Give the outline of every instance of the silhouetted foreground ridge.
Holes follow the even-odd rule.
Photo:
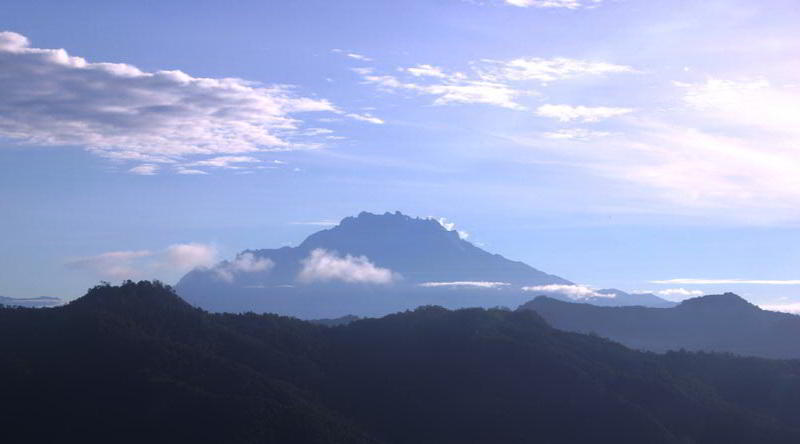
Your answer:
[[[331,328],[281,316],[212,314],[193,308],[160,283],[130,282],[119,287],[101,286],[66,306],[48,309],[2,308],[0,312],[0,391],[3,395],[0,422],[6,442],[66,442],[385,443],[663,443],[800,443],[796,419],[800,409],[800,362],[736,358],[725,355],[678,353],[663,355],[636,352],[601,338],[551,329],[535,312],[471,309],[452,311],[433,306],[376,319],[364,319]]]

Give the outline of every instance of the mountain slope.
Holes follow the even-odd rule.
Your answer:
[[[144,283],[99,287],[67,306],[50,309],[0,309],[0,388],[5,402],[0,405],[0,423],[6,436],[20,442],[80,441],[85,442],[138,442],[155,437],[164,442],[297,443],[379,442],[401,444],[572,442],[657,443],[794,443],[800,439],[795,420],[800,410],[800,363],[686,353],[661,356],[633,351],[600,338],[555,330],[530,311],[468,309],[451,311],[438,307],[426,307],[377,319],[358,320],[344,326],[330,328],[274,315],[214,315],[191,307],[161,285]],[[749,390],[731,390],[738,385]]]
[[[379,215],[363,212],[356,217],[346,217],[335,227],[312,234],[298,246],[275,249],[248,250],[241,253],[232,261],[226,261],[210,269],[197,269],[184,276],[175,287],[180,295],[195,305],[214,311],[242,311],[273,312],[305,318],[333,318],[346,315],[375,316],[427,304],[437,304],[454,308],[468,306],[516,306],[528,298],[520,288],[528,285],[571,284],[567,280],[538,270],[523,263],[509,260],[499,255],[489,253],[460,238],[457,232],[447,230],[434,220],[409,217],[398,212]],[[461,299],[455,298],[450,286],[435,286],[443,283],[466,283],[495,284],[491,287],[461,285],[468,288]]]
[[[660,352],[679,349],[716,351],[773,358],[800,358],[800,316],[762,310],[731,293],[689,299],[672,308],[620,307],[599,307],[586,304],[569,303],[542,296],[522,305],[520,309],[534,310],[556,328],[583,333],[595,333],[634,348]]]

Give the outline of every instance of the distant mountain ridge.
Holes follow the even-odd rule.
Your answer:
[[[547,297],[539,297],[519,307],[520,310],[534,310],[556,328],[582,333],[595,333],[633,348],[661,352],[678,349],[728,352],[743,355],[800,360],[800,316],[763,310],[731,292],[688,299],[671,308],[625,307],[602,307],[586,304],[565,302]]]
[[[59,305],[63,303],[61,299],[53,297],[49,297],[45,296],[29,298],[13,298],[4,296],[0,296],[0,305],[3,305],[15,307],[50,307]]]

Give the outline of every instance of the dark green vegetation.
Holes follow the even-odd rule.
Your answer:
[[[800,359],[800,316],[763,310],[732,293],[720,294],[689,299],[672,308],[620,307],[600,307],[584,304],[562,302],[548,297],[540,297],[523,305],[520,309],[534,310],[551,325],[560,329],[582,333],[595,333],[633,348],[658,352],[683,349],[736,353],[742,355],[784,359]]]
[[[598,337],[554,330],[533,312],[473,309],[450,311],[433,306],[376,319],[362,319],[343,326],[327,327],[279,316],[210,314],[191,307],[162,285],[142,282],[96,287],[84,297],[65,306],[51,309],[0,309],[0,422],[6,442],[109,442],[428,443],[721,443],[800,443],[796,419],[800,411],[800,362],[742,358],[704,353],[670,353],[665,355],[637,352]]]

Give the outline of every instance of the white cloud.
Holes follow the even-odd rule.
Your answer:
[[[166,262],[170,267],[182,270],[189,270],[198,267],[207,267],[212,266],[216,259],[217,251],[213,246],[199,243],[188,243],[186,244],[175,244],[168,247],[165,251]]]
[[[748,208],[761,210],[748,212],[750,217],[787,217],[780,214],[797,214],[797,207],[800,202],[800,158],[797,154],[800,138],[775,138],[767,136],[736,136],[733,132],[722,135],[677,125],[650,124],[641,128],[641,133],[618,144],[615,149],[619,150],[611,160],[614,164],[604,165],[609,176],[625,179],[660,190],[664,199],[686,207]]]
[[[335,280],[350,283],[389,284],[399,277],[389,269],[378,267],[371,263],[367,257],[363,256],[356,257],[349,255],[342,257],[333,252],[322,249],[314,249],[308,257],[302,260],[302,268],[298,276],[298,280],[305,283],[331,281]]]
[[[360,114],[353,113],[349,113],[345,115],[356,120],[362,121],[374,124],[382,124],[386,123],[383,120],[368,113]]]
[[[64,49],[43,49],[31,47],[24,35],[3,31],[0,35],[0,64],[4,67],[0,80],[0,135],[32,145],[79,145],[103,156],[124,160],[136,160],[150,164],[174,162],[199,155],[225,155],[263,151],[297,149],[305,146],[294,141],[302,124],[297,115],[310,112],[343,113],[327,100],[299,96],[290,86],[267,86],[236,78],[198,78],[179,71],[146,72],[128,64],[92,62],[70,55]]]
[[[588,75],[599,75],[629,73],[637,72],[629,66],[604,62],[572,59],[563,57],[550,58],[530,57],[523,57],[506,61],[491,60],[487,59],[482,61],[484,65],[480,65],[476,68],[479,72],[482,79],[493,81],[531,81],[550,82]]]
[[[568,129],[560,129],[560,130],[542,133],[542,136],[548,139],[559,140],[590,141],[589,140],[610,136],[611,132],[601,131],[596,131],[579,128],[572,128]]]
[[[371,61],[373,60],[369,57],[365,56],[365,55],[350,51],[346,51],[341,49],[332,49],[331,52],[342,54],[347,57],[353,59],[361,61]]]
[[[599,5],[604,0],[505,0],[506,4],[519,7],[551,8],[578,9],[584,7],[591,7]]]
[[[447,220],[447,219],[443,217],[437,218],[432,217],[429,219],[432,219],[439,223],[440,225],[448,231],[456,231],[461,239],[466,240],[469,236],[469,232],[462,230],[456,230],[456,224]]]
[[[214,263],[217,252],[213,246],[199,243],[189,243],[185,244],[174,244],[160,251],[144,250],[113,251],[92,256],[68,260],[65,264],[68,268],[87,272],[102,279],[116,280],[133,279],[152,279],[165,277],[172,277],[176,274],[184,273],[196,267],[208,267]]]
[[[677,208],[687,214],[719,215],[730,221],[764,224],[784,223],[796,220],[800,213],[800,122],[800,113],[794,112],[800,100],[800,88],[776,85],[766,80],[738,81],[712,79],[704,82],[677,85],[674,107],[660,109],[655,113],[641,112],[624,120],[625,127],[615,127],[615,131],[594,131],[578,128],[538,133],[539,138],[529,139],[524,135],[514,138],[541,153],[546,150],[557,160],[613,182],[629,197],[639,202],[646,201],[655,209],[674,213]],[[589,140],[595,143],[580,143]]]
[[[452,282],[427,282],[418,284],[419,286],[428,288],[449,287],[466,287],[489,288],[502,288],[510,285],[509,283],[501,282],[479,281],[454,281]]]
[[[423,76],[442,78],[447,78],[448,76],[443,69],[438,67],[426,64],[421,64],[414,67],[404,69],[415,77],[425,77]]]
[[[376,74],[372,68],[353,70],[367,82],[389,91],[406,90],[435,97],[433,105],[464,104],[483,104],[518,110],[526,109],[518,101],[519,97],[535,94],[531,89],[516,84],[533,80],[545,82],[567,79],[584,75],[600,75],[605,74],[635,72],[631,67],[603,62],[596,62],[563,58],[544,59],[540,58],[519,58],[508,61],[484,60],[471,63],[471,73],[451,72],[432,65],[423,64],[408,68],[400,68],[400,72],[407,74],[408,79],[402,79],[395,76]]]
[[[202,166],[219,168],[230,169],[238,169],[242,168],[242,164],[246,164],[261,163],[261,160],[250,156],[220,156],[212,158],[193,162],[185,165],[188,166]]]
[[[661,284],[675,284],[698,285],[712,285],[735,284],[766,285],[800,285],[800,280],[760,280],[738,279],[706,279],[684,278],[677,278],[679,279],[657,280],[650,281],[650,283]]]
[[[551,284],[547,285],[531,286],[522,287],[522,291],[534,292],[545,295],[554,293],[562,295],[574,300],[582,300],[590,298],[614,298],[615,294],[600,293],[584,285],[572,285]]]
[[[585,122],[594,122],[630,113],[634,110],[630,108],[610,107],[592,107],[580,106],[560,105],[546,104],[537,108],[536,114],[543,117],[555,118],[563,122],[569,122],[575,120],[579,120]]]
[[[355,67],[350,69],[358,75],[365,76],[371,74],[375,71],[374,68],[368,67]]]
[[[401,81],[394,76],[365,75],[364,78],[366,82],[375,84],[385,89],[404,89],[414,91],[422,94],[435,96],[433,105],[444,105],[456,103],[465,104],[487,104],[512,109],[523,109],[523,107],[515,102],[515,98],[523,93],[501,83],[476,80],[466,80],[461,78],[449,77],[440,83],[430,84],[425,84]]]
[[[733,128],[740,127],[784,134],[796,137],[800,136],[800,114],[796,113],[798,100],[800,100],[800,89],[795,85],[776,85],[764,78],[733,80],[711,77],[702,82],[694,83],[674,82],[682,94],[684,103],[704,116],[716,122]]]
[[[372,61],[372,59],[368,57],[361,54],[355,53],[347,53],[346,56],[357,60],[364,61]]]
[[[764,310],[782,312],[794,314],[800,314],[800,303],[797,302],[793,303],[771,304],[764,304],[758,306]]]
[[[267,271],[274,267],[274,261],[268,258],[259,258],[250,252],[239,253],[233,261],[226,261],[218,265],[213,269],[218,277],[227,282],[233,282],[237,273],[251,273]]]
[[[699,84],[678,83],[685,108],[676,110],[681,116],[672,116],[673,123],[643,121],[628,140],[617,145],[621,149],[613,160],[621,167],[608,169],[609,174],[662,190],[664,198],[685,206],[693,206],[748,209],[751,217],[783,219],[796,217],[800,199],[800,115],[796,112],[800,97],[800,91],[796,88],[774,86],[768,80],[734,81],[713,78]]]
[[[209,175],[206,171],[178,166],[177,168],[176,166],[176,172],[177,174],[188,175]]]
[[[657,295],[669,298],[670,297],[676,297],[683,298],[703,296],[705,292],[698,290],[690,290],[682,288],[671,288],[669,289],[665,289],[652,292]]]
[[[158,165],[152,164],[143,164],[138,166],[130,168],[128,171],[131,173],[141,175],[155,175],[158,169]]]

